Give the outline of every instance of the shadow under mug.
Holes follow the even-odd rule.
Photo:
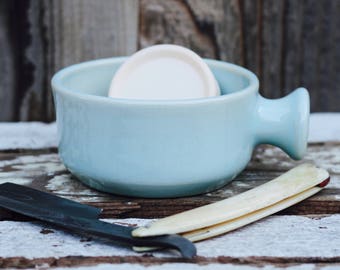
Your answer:
[[[216,60],[206,60],[221,88],[222,96],[197,99],[165,100],[151,100],[115,99],[106,96],[112,77],[126,58],[110,58],[81,63],[61,70],[52,78],[52,85],[56,110],[59,141],[59,154],[66,168],[86,185],[105,192],[138,197],[176,197],[193,195],[211,191],[225,185],[238,175],[246,166],[256,145],[264,143],[278,146],[295,159],[302,158],[306,150],[307,143],[309,112],[309,94],[304,88],[299,88],[284,98],[273,100],[264,99],[258,94],[259,84],[257,77],[251,71],[236,65]]]

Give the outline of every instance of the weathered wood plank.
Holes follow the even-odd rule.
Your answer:
[[[310,0],[305,2],[303,13],[304,18],[303,21],[302,44],[302,53],[303,51],[302,60],[302,73],[301,84],[308,89],[310,93],[313,98],[311,101],[311,108],[315,108],[319,106],[320,97],[318,91],[318,82],[320,74],[319,69],[319,50],[318,45],[320,41],[320,18],[322,9],[321,8],[321,1],[315,0]]]
[[[138,10],[138,1],[134,0],[114,0],[116,1],[104,0],[96,2],[85,0],[62,0],[64,1],[51,2],[51,6],[46,9],[51,12],[48,16],[52,16],[52,24],[48,26],[53,33],[54,49],[55,49],[54,58],[54,65],[58,68],[86,60],[130,54],[136,50],[137,40]]]
[[[261,77],[261,69],[260,65],[261,55],[261,38],[262,31],[261,27],[262,13],[262,5],[260,1],[248,0],[241,0],[241,9],[242,19],[243,37],[244,59],[244,65],[258,76]]]
[[[303,15],[303,9],[304,1],[299,1],[289,0],[285,2],[283,18],[282,55],[283,56],[282,63],[282,90],[284,94],[287,94],[298,87],[302,86],[301,83],[302,48],[302,25],[304,16]]]
[[[128,55],[135,51],[137,46],[138,12],[138,0],[117,0],[113,1],[107,0],[98,1],[84,0],[64,0],[62,1],[55,1],[45,2],[46,18],[45,20],[46,24],[47,32],[50,33],[48,43],[49,47],[47,48],[51,63],[49,63],[47,78],[48,84],[53,74],[60,68],[83,61],[114,56]],[[50,102],[49,109],[53,113],[53,107]],[[49,100],[51,102],[51,94]]]
[[[230,1],[222,1],[222,7],[217,6],[218,12],[220,16],[220,20],[216,22],[213,28],[214,32],[213,37],[215,37],[215,41],[219,51],[219,59],[237,64],[244,65],[244,58],[242,28],[241,14],[240,3],[238,0],[234,0]],[[192,10],[194,11],[197,9],[193,5]],[[203,2],[195,0],[199,3]]]
[[[0,268],[30,268],[57,267],[52,269],[61,270],[110,270],[114,268],[116,270],[128,270],[132,269],[145,270],[171,270],[175,269],[198,270],[259,270],[263,269],[280,270],[284,269],[293,270],[312,270],[316,269],[325,270],[335,270],[339,269],[340,264],[326,259],[319,259],[319,261],[312,259],[298,258],[286,259],[266,257],[244,258],[233,258],[221,256],[217,258],[203,258],[197,257],[194,263],[185,260],[169,258],[165,259],[161,258],[150,258],[150,256],[141,257],[131,256],[122,257],[116,256],[84,257],[86,256],[66,256],[68,257],[54,258],[50,257],[46,258],[28,259],[20,257],[8,258],[0,258]]]
[[[0,73],[5,74],[0,81],[0,105],[2,109],[0,120],[31,120],[50,121],[54,119],[54,112],[52,98],[50,91],[50,80],[55,71],[65,66],[86,60],[133,53],[136,49],[159,43],[174,43],[189,47],[204,57],[216,58],[244,65],[260,76],[262,94],[268,97],[279,97],[298,86],[304,86],[310,90],[312,103],[312,111],[337,111],[340,105],[338,88],[340,67],[339,40],[339,1],[326,0],[322,1],[308,0],[304,1],[240,0],[225,1],[221,0],[204,1],[194,0],[172,0],[168,1],[152,0],[114,0],[91,1],[89,0],[35,1],[3,0],[1,4],[0,35]]]
[[[329,170],[332,177],[331,182],[327,188],[318,194],[297,205],[285,210],[284,214],[328,214],[340,212],[340,180],[339,161],[340,143],[328,143],[324,144],[312,144],[304,160],[299,162],[293,161],[280,150],[276,148],[266,146],[258,148],[255,152],[252,160],[245,171],[229,184],[219,190],[198,196],[168,200],[134,198],[111,195],[96,191],[85,186],[80,182],[72,177],[60,162],[57,154],[53,153],[1,153],[0,158],[0,184],[7,181],[29,186],[70,199],[95,206],[103,209],[102,217],[140,217],[147,218],[162,217],[221,200],[248,190],[274,178],[293,167],[303,162],[311,162]],[[17,216],[3,210],[0,213],[0,219],[13,219]]]
[[[94,2],[89,0],[35,1],[17,1],[1,1],[1,15],[0,28],[1,44],[0,60],[1,74],[6,74],[5,79],[0,81],[0,104],[2,108],[1,120],[30,120],[51,121],[55,118],[50,87],[50,80],[53,74],[60,68],[86,60],[130,54],[137,49],[138,9],[138,0],[103,0]]]
[[[58,267],[52,269],[61,270],[93,270],[110,270],[114,268],[116,270],[128,270],[132,269],[145,270],[171,270],[175,269],[198,270],[260,270],[266,267],[265,269],[278,270],[286,269],[291,270],[311,270],[315,269],[326,270],[337,270],[340,264],[333,261],[329,262],[329,259],[322,259],[315,263],[316,259],[312,260],[301,258],[293,258],[289,260],[278,258],[265,257],[245,258],[231,258],[221,256],[217,258],[196,258],[194,263],[185,260],[169,258],[165,259],[161,258],[151,258],[148,256],[143,257],[129,256],[124,257],[114,256],[87,257],[83,256],[66,256],[68,257],[54,258],[50,257],[46,258],[28,259],[20,257],[8,258],[0,258],[0,268],[28,268],[53,267]]]
[[[261,51],[261,62],[262,66],[261,83],[260,87],[261,91],[265,97],[274,98],[282,97],[281,92],[282,84],[281,80],[283,79],[281,75],[282,69],[282,54],[283,46],[282,42],[283,30],[283,23],[282,25],[285,2],[272,0],[262,0],[262,22]]]
[[[338,53],[334,50],[339,49],[333,39],[338,35],[339,30],[336,25],[336,21],[339,16],[340,8],[339,1],[326,0],[321,2],[320,30],[320,34],[318,39],[319,47],[319,56],[318,60],[319,72],[320,73],[318,86],[314,86],[314,88],[319,87],[313,91],[317,92],[319,97],[318,106],[319,111],[327,110],[334,111],[338,111],[340,107],[335,100],[340,97],[340,90],[339,85],[335,84],[336,79],[334,75],[336,64],[336,62],[340,60],[334,57]],[[339,70],[336,70],[337,74],[335,76],[339,77]]]
[[[185,2],[181,1],[169,1],[141,0],[140,17],[139,48],[143,48],[152,45],[162,43],[170,43],[185,46],[194,49],[199,54],[204,57],[217,58],[219,53],[210,36],[210,31],[204,32],[195,21],[195,15]],[[209,2],[207,1],[203,4],[208,5],[212,8],[215,3],[214,1]],[[213,13],[216,9],[206,9],[207,12]],[[207,27],[212,27],[207,21]]]
[[[19,112],[18,119],[25,121],[30,120],[37,120],[42,119],[43,121],[47,121],[47,115],[46,98],[49,93],[45,90],[48,84],[45,72],[46,67],[48,64],[45,57],[47,53],[46,46],[46,41],[44,35],[45,30],[42,21],[44,14],[42,2],[36,1],[31,1],[27,10],[26,16],[28,29],[25,29],[30,40],[25,44],[23,44],[23,61],[27,62],[27,65],[22,72],[27,74],[27,81],[23,84],[21,86],[20,96],[17,97],[17,104],[20,108]],[[15,79],[20,80],[20,75]]]
[[[0,121],[8,120],[12,121],[15,119],[14,116],[15,109],[14,106],[15,92],[12,90],[14,85],[16,84],[15,77],[15,64],[14,49],[11,45],[11,40],[10,29],[8,29],[8,25],[10,18],[10,7],[5,1],[0,1],[0,72],[1,76],[0,83],[0,106],[1,110],[0,117]]]
[[[253,257],[266,257],[277,258],[278,263],[280,258],[292,263],[307,259],[311,262],[322,262],[323,259],[328,261],[339,262],[340,258],[340,229],[338,225],[340,221],[340,214],[330,216],[315,216],[311,217],[297,216],[272,216],[227,234],[200,242],[196,244],[199,258],[206,258],[220,257],[229,258],[243,258],[247,260]],[[1,221],[0,226],[1,237],[0,242],[0,258],[18,257],[29,258],[40,258],[74,256],[90,256],[94,257],[107,256],[140,256],[129,249],[114,245],[109,240],[94,240],[67,233],[53,227],[36,222],[23,222]],[[129,219],[125,220],[108,220],[106,221],[137,225],[146,224],[150,220]],[[164,258],[176,254],[166,251],[152,252],[153,258]]]
[[[219,0],[207,1],[199,1],[195,0],[177,1],[173,0],[169,1],[147,0],[142,0],[141,8],[139,46],[142,48],[152,45],[162,43],[169,43],[181,45],[192,49],[203,57],[222,59],[239,64],[243,64],[242,40],[240,7],[238,0],[226,1]]]

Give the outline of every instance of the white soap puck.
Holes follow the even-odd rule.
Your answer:
[[[155,45],[139,51],[133,55],[125,62],[122,65],[116,73],[111,83],[109,94],[110,97],[119,98],[144,99],[174,99],[199,98],[220,95],[220,90],[217,82],[208,66],[197,54],[190,50],[180,46],[174,45]]]

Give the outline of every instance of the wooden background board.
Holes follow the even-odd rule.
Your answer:
[[[0,121],[34,120],[51,121],[55,118],[50,88],[50,78],[57,70],[68,65],[91,59],[130,54],[140,48],[159,43],[172,43],[186,46],[196,51],[201,56],[229,61],[247,67],[260,77],[262,94],[267,97],[276,98],[288,93],[298,86],[305,86],[311,93],[311,111],[338,111],[340,107],[340,15],[340,0],[308,0],[304,1],[286,0],[212,0],[208,1],[194,0],[103,0],[99,1],[83,0],[37,1],[1,0],[0,8]]]
[[[5,0],[0,2],[0,70],[1,74],[0,85],[0,105],[1,111],[0,120],[13,121],[21,120],[25,121],[30,120],[50,121],[54,119],[54,113],[50,82],[52,75],[61,68],[82,61],[119,55],[127,55],[136,52],[138,32],[138,0],[103,0],[99,1],[85,0],[35,1]]]

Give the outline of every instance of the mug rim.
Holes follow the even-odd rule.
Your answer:
[[[161,105],[165,105],[169,106],[176,105],[202,104],[206,103],[231,101],[237,99],[245,97],[250,94],[259,90],[259,81],[257,77],[254,73],[247,69],[238,65],[218,60],[210,59],[202,59],[207,63],[209,67],[222,67],[227,70],[247,78],[249,82],[248,86],[240,90],[230,93],[217,96],[213,96],[201,98],[159,100],[138,99],[116,98],[76,92],[67,87],[63,84],[63,79],[71,74],[86,68],[103,65],[107,65],[118,62],[121,63],[129,57],[124,56],[122,57],[116,57],[99,59],[87,61],[71,65],[64,68],[55,73],[51,80],[52,90],[60,93],[66,95],[91,102],[101,102],[122,105],[133,105],[135,106],[140,105],[144,106]]]

